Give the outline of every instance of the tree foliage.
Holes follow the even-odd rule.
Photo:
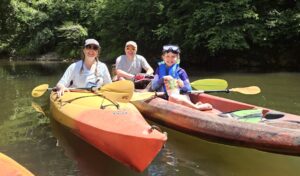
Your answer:
[[[84,39],[90,37],[98,39],[103,49],[102,56],[108,59],[113,59],[123,52],[124,43],[128,40],[135,40],[139,46],[139,52],[148,58],[159,57],[162,45],[169,43],[179,44],[183,51],[183,56],[190,61],[203,63],[209,61],[208,58],[214,58],[215,62],[219,62],[218,58],[224,58],[226,63],[243,63],[274,64],[279,63],[286,66],[292,66],[300,62],[297,56],[300,48],[300,2],[295,0],[262,0],[258,1],[246,0],[227,0],[223,1],[211,0],[185,0],[181,1],[163,0],[146,1],[142,0],[97,0],[93,1],[71,0],[2,0],[0,6],[0,22],[1,26],[0,53],[7,53],[12,56],[17,55],[25,56],[42,54],[51,51],[56,51],[65,57],[78,57],[78,49],[82,44]]]

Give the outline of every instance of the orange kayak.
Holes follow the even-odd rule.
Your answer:
[[[0,153],[0,175],[3,176],[33,176],[33,174],[24,167],[11,158],[6,155],[2,153]]]
[[[190,108],[174,103],[168,101],[158,97],[154,97],[147,100],[137,100],[132,102],[140,111],[145,117],[182,132],[194,135],[200,138],[216,142],[241,146],[272,152],[293,155],[300,155],[300,116],[282,112],[275,111],[270,109],[256,106],[203,93],[204,94],[191,94],[190,97],[193,102],[197,102],[199,101],[212,104],[214,110],[202,111]],[[138,92],[133,96],[138,96]]]
[[[111,101],[96,94],[81,92],[66,92],[62,98],[58,99],[55,93],[51,93],[50,98],[51,104],[50,102],[52,116],[59,122],[70,129],[73,132],[87,142],[116,160],[140,172],[144,170],[161,150],[167,139],[166,134],[160,132],[150,126],[136,108],[131,103],[116,103]]]

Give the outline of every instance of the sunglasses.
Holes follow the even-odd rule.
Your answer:
[[[86,49],[90,49],[95,50],[95,51],[99,49],[99,47],[95,45],[86,45],[85,47]]]
[[[179,46],[175,45],[165,45],[164,47],[163,45],[163,50],[164,54],[166,52],[171,52],[175,54],[179,54],[180,52]]]
[[[135,51],[136,49],[133,47],[127,46],[126,49],[127,50]]]

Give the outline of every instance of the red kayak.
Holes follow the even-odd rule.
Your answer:
[[[3,176],[34,176],[33,174],[24,167],[11,158],[2,153],[0,153],[0,175]]]
[[[146,100],[136,100],[132,102],[140,111],[144,116],[176,130],[197,136],[201,138],[217,142],[248,147],[271,152],[294,155],[300,155],[300,116],[282,112],[274,111],[270,109],[259,107],[252,105],[215,96],[203,93],[201,94],[191,94],[190,97],[193,102],[197,102],[199,101],[212,104],[214,110],[205,111],[201,111],[170,102],[158,97],[153,97]],[[142,97],[144,93],[135,93],[135,97]]]
[[[66,92],[64,96],[59,99],[55,93],[51,93],[50,99],[51,103],[51,111],[53,116],[58,122],[71,129],[71,131],[87,142],[116,160],[140,172],[144,170],[161,150],[167,139],[166,134],[160,132],[150,126],[136,108],[131,103],[116,103],[105,97],[98,94],[85,92]]]

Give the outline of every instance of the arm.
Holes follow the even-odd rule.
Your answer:
[[[156,70],[156,74],[154,75],[154,79],[152,81],[151,89],[157,91],[161,91],[158,89],[162,89],[160,88],[162,87],[164,83],[164,79],[163,78],[159,78],[158,71],[158,67]]]
[[[103,68],[104,72],[103,77],[103,85],[107,84],[112,82],[111,78],[110,73],[106,65],[104,64],[103,63]]]
[[[146,70],[146,74],[151,75],[153,75],[154,71],[151,66]]]
[[[116,60],[116,74],[118,78],[122,77],[126,79],[134,79],[134,76],[136,75],[128,73],[127,72],[122,70],[121,67],[120,63],[121,61],[122,56],[119,56]]]
[[[76,64],[74,63],[70,65],[67,69],[64,74],[59,81],[56,86],[57,88],[57,93],[59,97],[63,95],[65,91],[69,91],[68,90],[67,88],[70,83],[71,83],[72,79],[72,75]]]
[[[118,77],[123,77],[127,79],[134,79],[134,77],[135,75],[128,73],[120,69],[118,69],[117,68],[116,73]]]
[[[180,81],[179,79],[178,84],[179,86],[181,91],[184,92],[188,92],[192,90],[188,76],[185,70],[184,69],[180,69],[179,71],[179,75]]]
[[[143,68],[146,72],[146,74],[151,75],[153,75],[154,71],[153,69],[147,61],[143,56],[139,56],[142,58],[142,66]]]
[[[76,64],[74,63],[70,65],[66,70],[61,78],[57,84],[60,84],[66,86],[64,87],[68,87],[70,83],[72,80],[72,74],[74,70]]]

